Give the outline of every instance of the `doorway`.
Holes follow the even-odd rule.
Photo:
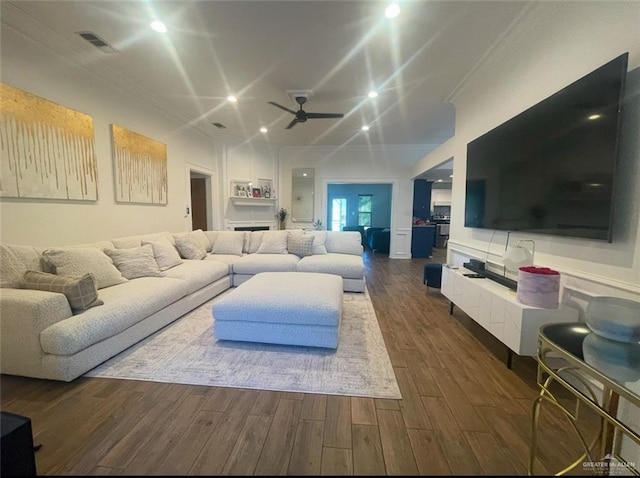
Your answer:
[[[191,230],[201,229],[205,231],[214,229],[213,212],[213,194],[212,190],[213,178],[213,171],[207,170],[203,168],[191,166],[189,171],[190,204],[186,213],[190,216],[190,223]]]

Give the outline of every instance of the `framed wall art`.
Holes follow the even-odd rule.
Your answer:
[[[98,172],[95,145],[93,117],[8,85],[0,83],[0,142],[1,148],[0,197],[93,201],[98,200]]]
[[[124,128],[116,124],[112,124],[112,132],[116,202],[150,204],[166,205],[168,192],[167,157],[167,149],[165,144]]]

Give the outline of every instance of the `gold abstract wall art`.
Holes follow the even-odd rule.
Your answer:
[[[116,197],[117,202],[156,204],[167,205],[167,152],[166,145],[137,133],[128,130],[118,125],[112,124],[112,131],[114,158]]]
[[[98,179],[93,120],[91,116],[65,107],[22,90],[0,83],[0,197],[95,201],[98,197]]]

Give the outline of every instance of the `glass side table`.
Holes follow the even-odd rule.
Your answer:
[[[547,403],[558,408],[575,432],[584,450],[583,454],[555,475],[563,475],[582,464],[584,473],[640,475],[638,461],[626,460],[621,456],[623,440],[630,440],[640,447],[640,425],[619,416],[618,410],[623,401],[630,412],[623,414],[638,417],[640,413],[640,343],[632,344],[612,341],[595,334],[584,323],[559,323],[541,326],[538,335],[537,370],[537,382],[540,388],[540,394],[534,401],[532,412],[532,430],[528,474],[532,475],[537,452],[538,419],[541,405]],[[600,416],[600,430],[589,442],[577,427],[578,412],[581,405],[586,405]],[[549,388],[555,381],[576,397],[575,407],[570,410],[564,407]]]

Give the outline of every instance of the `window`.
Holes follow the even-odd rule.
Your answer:
[[[358,225],[360,226],[371,227],[372,207],[372,195],[358,195]]]
[[[331,231],[341,231],[346,224],[347,207],[347,203],[346,198],[335,198],[332,200],[331,221]]]

